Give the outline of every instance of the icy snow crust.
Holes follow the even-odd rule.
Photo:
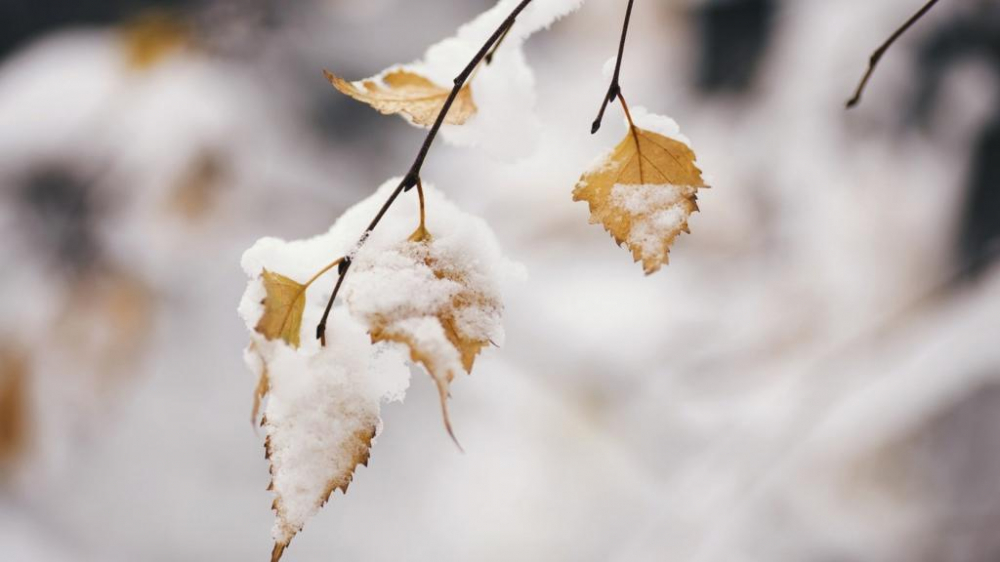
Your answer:
[[[499,303],[502,280],[519,274],[519,268],[503,258],[497,240],[484,221],[460,211],[431,186],[425,185],[428,230],[433,237],[428,245],[406,242],[420,220],[416,196],[401,196],[357,253],[341,293],[349,306],[336,305],[327,330],[327,346],[322,348],[312,333],[323,312],[336,271],[317,281],[307,292],[300,346],[297,350],[279,340],[268,341],[253,329],[263,313],[264,288],[259,276],[265,268],[302,282],[335,258],[355,250],[358,237],[401,178],[388,180],[370,197],[348,210],[327,233],[307,240],[289,241],[265,237],[244,253],[242,265],[250,280],[238,310],[252,336],[245,363],[258,376],[266,368],[271,390],[264,410],[278,517],[272,534],[277,542],[286,543],[323,504],[332,484],[351,474],[355,464],[367,459],[359,445],[380,426],[380,403],[402,399],[410,380],[403,346],[393,343],[372,343],[367,329],[381,318],[408,318],[393,325],[428,348],[437,363],[459,370],[462,359],[446,337],[436,315],[467,287],[473,287],[483,303]],[[503,341],[499,306],[461,306],[455,316],[455,329],[470,339]],[[428,256],[443,275],[436,275],[426,263]],[[449,272],[460,272],[462,283],[454,281]]]

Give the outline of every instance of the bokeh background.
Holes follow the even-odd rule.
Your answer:
[[[594,138],[588,128],[607,84],[601,67],[615,52],[625,0],[593,0],[526,44],[545,130],[538,155],[512,163],[439,143],[424,175],[464,208],[488,219],[510,258],[524,263],[530,276],[507,295],[507,344],[482,356],[474,375],[453,384],[452,419],[466,452],[459,454],[441,427],[433,384],[415,370],[406,402],[384,407],[385,429],[347,496],[337,495],[293,543],[286,560],[585,561],[841,561],[983,562],[1000,560],[1000,238],[1000,4],[987,0],[942,1],[884,60],[860,109],[842,110],[872,50],[920,5],[918,0],[637,0],[621,81],[630,103],[673,116],[693,143],[713,185],[664,271],[647,278],[569,196],[579,173],[623,132],[617,107]],[[271,501],[261,437],[249,423],[254,381],[240,357],[248,337],[235,309],[246,282],[239,265],[240,253],[262,235],[301,238],[325,231],[343,210],[407,167],[423,133],[336,93],[322,77],[323,67],[355,79],[412,59],[492,4],[487,0],[191,0],[2,0],[0,18],[0,558],[9,562],[266,560],[270,552]]]

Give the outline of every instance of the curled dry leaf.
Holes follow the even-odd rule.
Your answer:
[[[256,325],[255,330],[269,340],[281,339],[295,348],[299,348],[302,319],[306,298],[305,299],[306,286],[280,274],[265,270],[261,273],[261,277],[266,293],[263,303],[264,311]]]
[[[259,370],[258,382],[255,388],[254,395],[251,418],[251,424],[256,425],[261,410],[261,406],[270,389],[270,383],[267,366],[257,349],[256,344],[251,342],[245,354],[245,359],[248,364],[254,365],[255,370]],[[263,425],[263,419],[260,424]]]
[[[573,201],[588,201],[591,213],[591,223],[601,223],[620,246],[624,242],[631,251],[635,261],[641,261],[645,272],[650,275],[668,262],[668,253],[673,240],[682,232],[688,232],[688,217],[697,210],[696,193],[698,189],[707,187],[695,162],[695,154],[686,144],[653,131],[630,124],[626,137],[599,163],[581,177],[573,192]]]
[[[451,88],[441,87],[425,77],[399,67],[382,75],[360,81],[352,82],[343,79],[328,71],[324,71],[326,77],[337,90],[357,100],[368,104],[383,114],[402,114],[414,124],[422,126],[429,126],[433,124],[451,92]],[[469,84],[461,88],[446,117],[444,123],[450,125],[462,125],[472,117],[477,111]]]
[[[450,384],[460,371],[471,372],[476,357],[483,348],[491,343],[492,334],[498,330],[503,306],[493,286],[483,282],[489,274],[479,270],[480,264],[471,260],[447,244],[439,244],[430,234],[410,239],[382,252],[376,258],[356,260],[355,283],[349,288],[346,299],[351,313],[367,324],[373,342],[389,341],[407,345],[412,361],[423,365],[438,387],[444,423],[449,434],[455,440],[447,408]],[[372,290],[393,291],[409,297],[401,300],[379,299],[372,296]],[[384,279],[385,285],[374,285],[369,281],[375,278]]]

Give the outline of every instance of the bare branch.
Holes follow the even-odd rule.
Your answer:
[[[846,102],[846,108],[850,109],[858,105],[870,79],[874,72],[876,67],[883,56],[890,47],[918,21],[937,4],[939,0],[930,0],[898,29],[877,49],[871,55],[869,61],[869,65],[852,98]]]
[[[519,15],[533,0],[522,0],[491,35],[462,71],[453,80],[453,88],[437,116],[408,172],[390,195],[377,214],[362,234],[355,248],[359,248],[379,223],[400,194],[417,186],[420,181],[420,172],[431,146],[444,122],[446,116],[464,84],[468,81],[479,64],[491,53],[491,49],[505,36]],[[325,345],[326,326],[333,304],[351,265],[353,256],[349,255],[340,262],[338,279],[332,292],[321,320],[316,329],[316,337]]]

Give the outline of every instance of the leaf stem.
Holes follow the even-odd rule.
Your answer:
[[[453,80],[453,87],[437,116],[409,170],[388,198],[361,236],[355,248],[360,248],[371,233],[377,226],[394,202],[402,192],[410,190],[420,182],[420,173],[429,151],[449,111],[461,89],[479,65],[490,52],[494,45],[509,31],[517,17],[533,0],[521,0],[517,5],[486,41],[460,73]],[[322,318],[316,329],[317,337],[325,346],[326,324],[334,301],[340,289],[352,262],[351,256],[347,256],[340,262],[339,276]]]
[[[930,0],[925,4],[898,29],[880,46],[871,54],[868,67],[859,84],[852,98],[845,103],[846,109],[850,109],[858,105],[865,90],[878,64],[883,56],[893,44],[938,3],[939,0]]]
[[[422,181],[418,180],[417,187],[419,202],[420,221],[418,227],[411,235],[408,240],[412,242],[423,242],[429,240],[430,234],[426,228],[425,215],[425,202],[424,193],[422,185]]]
[[[602,101],[598,115],[592,124],[591,133],[594,134],[600,129],[606,108],[615,98],[620,96],[620,87],[619,80],[625,44],[631,16],[634,0],[629,0],[627,7],[618,50],[615,69],[607,92]]]
[[[627,120],[634,135],[636,127],[633,120],[627,104],[620,90],[617,93],[617,98],[622,106]]]
[[[313,283],[320,277],[324,274],[340,264],[344,259],[344,257],[340,257],[327,265],[315,274],[307,281],[303,285],[304,287],[303,292],[307,288]]]

